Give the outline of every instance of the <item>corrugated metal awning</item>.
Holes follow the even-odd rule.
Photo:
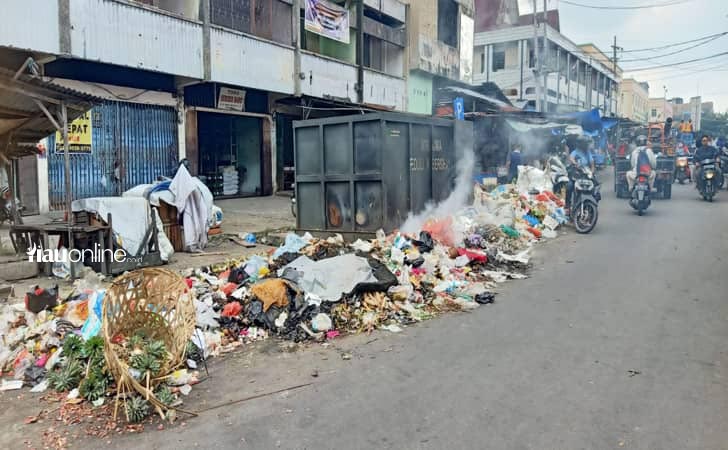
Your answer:
[[[539,123],[535,123],[519,121],[512,119],[506,119],[506,123],[516,132],[528,132],[533,130],[562,128],[566,125],[565,123],[549,122]]]
[[[58,109],[63,102],[67,107],[69,123],[92,107],[94,103],[102,102],[100,98],[55,84],[51,79],[23,74],[18,75],[6,69],[0,68],[0,153],[7,159],[20,157],[37,152],[35,144],[45,137],[56,131],[61,122],[58,117]],[[46,112],[55,117],[52,121]]]

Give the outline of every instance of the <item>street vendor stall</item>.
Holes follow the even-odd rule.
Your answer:
[[[102,99],[54,84],[50,79],[40,76],[37,64],[29,57],[16,71],[0,67],[0,163],[5,166],[9,180],[13,180],[11,160],[38,153],[37,143],[45,137],[57,131],[62,133],[65,165],[64,177],[66,198],[66,222],[53,224],[50,231],[67,235],[66,242],[72,247],[75,233],[88,233],[88,239],[100,239],[98,229],[88,230],[74,230],[73,216],[70,212],[73,195],[70,177],[70,167],[69,154],[64,150],[69,148],[68,125],[77,117],[82,115]],[[47,235],[49,230],[43,226],[19,228],[22,221],[15,205],[15,195],[11,195],[14,214],[13,226],[16,236]],[[29,242],[15,242],[18,253],[26,253]],[[76,276],[71,265],[71,277]]]

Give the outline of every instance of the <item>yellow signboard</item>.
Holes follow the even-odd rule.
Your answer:
[[[68,125],[68,137],[70,154],[92,154],[92,125],[91,112],[88,111]],[[55,153],[64,153],[63,137],[60,132],[56,132],[55,143]]]

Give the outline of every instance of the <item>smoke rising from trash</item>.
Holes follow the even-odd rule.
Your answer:
[[[466,205],[472,192],[473,182],[473,170],[475,163],[475,155],[472,149],[468,148],[456,164],[456,180],[454,188],[450,195],[444,200],[437,204],[431,203],[427,205],[423,211],[415,215],[410,213],[400,230],[405,233],[415,233],[419,232],[428,220],[438,219],[454,215]]]

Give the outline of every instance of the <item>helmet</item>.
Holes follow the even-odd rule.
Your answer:
[[[576,137],[576,147],[583,150],[587,150],[589,147],[593,142],[593,141],[590,137],[583,135],[579,135],[581,136]]]
[[[635,144],[638,146],[646,146],[647,142],[647,137],[643,135],[640,135],[635,138]]]

